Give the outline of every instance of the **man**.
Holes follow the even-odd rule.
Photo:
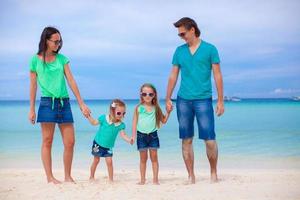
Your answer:
[[[216,47],[200,39],[200,31],[195,21],[189,17],[185,17],[174,23],[174,25],[178,30],[178,34],[186,43],[178,47],[173,55],[172,68],[168,83],[166,101],[166,110],[172,110],[172,103],[171,98],[173,90],[177,82],[179,72],[181,72],[181,79],[180,88],[178,92],[176,104],[179,127],[179,136],[182,141],[182,154],[189,177],[189,183],[195,184],[193,143],[194,130],[194,118],[196,117],[198,128],[199,139],[204,139],[206,146],[206,151],[211,170],[211,182],[217,182],[217,170],[218,148],[215,138],[214,123],[214,116],[212,104],[212,95],[211,72],[212,70],[217,90],[218,97],[216,109],[216,114],[219,116],[224,113],[223,90],[223,85],[222,76],[220,68],[220,60]]]

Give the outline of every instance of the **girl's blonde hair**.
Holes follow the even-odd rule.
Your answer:
[[[126,108],[126,104],[121,100],[119,99],[115,99],[111,102],[109,112],[111,113],[109,114],[110,120],[114,123],[122,121],[118,119],[116,119],[115,112],[115,111],[117,107],[122,107]]]
[[[154,85],[149,83],[146,83],[142,85],[140,89],[140,104],[144,103],[143,98],[141,94],[144,87],[147,87],[152,89],[155,95],[154,96],[152,100],[152,104],[155,108],[156,121],[156,125],[159,129],[161,125],[161,122],[164,116],[161,109],[159,105],[157,92],[155,87]]]

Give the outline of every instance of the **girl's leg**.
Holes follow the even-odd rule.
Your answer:
[[[91,181],[95,180],[95,172],[98,164],[100,160],[100,157],[94,156],[94,159],[90,169],[90,179]]]
[[[110,182],[113,182],[113,166],[112,157],[105,157],[106,162],[108,171],[109,179]]]
[[[158,162],[157,149],[150,149],[150,158],[152,163],[153,175],[153,183],[155,184],[159,184],[158,177],[159,166]]]
[[[139,151],[140,153],[140,171],[141,179],[139,183],[138,184],[144,185],[146,180],[145,178],[146,172],[146,168],[148,156],[148,150],[142,150],[144,151]]]
[[[54,178],[52,171],[52,162],[51,153],[53,138],[55,127],[55,123],[41,123],[42,135],[42,139],[41,156],[43,164],[47,178],[48,183],[52,182],[55,184],[57,184],[61,183],[61,182]]]
[[[61,133],[63,141],[64,147],[64,162],[65,180],[67,182],[74,182],[73,178],[71,176],[71,170],[73,157],[74,145],[75,141],[74,132],[74,127],[72,123],[63,123],[65,124],[60,124],[59,126]]]

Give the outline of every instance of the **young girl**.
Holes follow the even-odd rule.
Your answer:
[[[144,185],[146,180],[145,179],[146,167],[148,156],[148,150],[149,150],[153,173],[153,184],[159,184],[158,177],[158,171],[159,167],[157,155],[157,150],[160,146],[157,131],[160,127],[162,122],[164,124],[167,122],[170,112],[165,115],[164,116],[159,105],[158,100],[157,93],[155,87],[151,84],[144,84],[140,89],[140,103],[135,107],[132,129],[132,138],[134,142],[137,133],[137,148],[140,153],[140,171],[141,179],[138,184]]]
[[[118,99],[114,99],[110,105],[109,111],[109,115],[100,115],[98,119],[93,119],[90,115],[88,118],[89,122],[93,125],[100,125],[99,129],[95,136],[92,147],[92,154],[94,157],[94,159],[90,169],[90,180],[93,181],[95,180],[95,173],[96,169],[101,157],[105,157],[107,167],[109,176],[109,181],[113,183],[113,170],[112,155],[113,157],[112,149],[114,146],[115,141],[118,134],[119,133],[124,140],[133,145],[133,140],[126,135],[125,131],[125,125],[122,120],[126,112],[126,107],[124,102]]]
[[[63,43],[60,31],[53,27],[45,27],[41,35],[38,52],[32,58],[30,64],[30,109],[28,117],[31,124],[35,124],[36,120],[35,104],[37,87],[37,82],[40,87],[41,92],[41,96],[37,120],[41,124],[42,139],[41,156],[48,183],[52,183],[57,184],[61,182],[55,178],[52,172],[52,165],[51,152],[54,133],[56,124],[58,124],[62,136],[64,147],[64,162],[65,182],[74,182],[71,176],[71,170],[73,155],[73,149],[75,141],[74,132],[73,119],[65,78],[72,91],[76,98],[82,112],[86,117],[90,114],[90,110],[85,104],[80,94],[79,90],[71,72],[68,58],[59,53]]]

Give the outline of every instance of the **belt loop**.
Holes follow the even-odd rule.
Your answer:
[[[63,98],[60,98],[60,102],[63,108],[64,104]]]
[[[55,97],[52,97],[52,110],[54,110],[54,103]]]

